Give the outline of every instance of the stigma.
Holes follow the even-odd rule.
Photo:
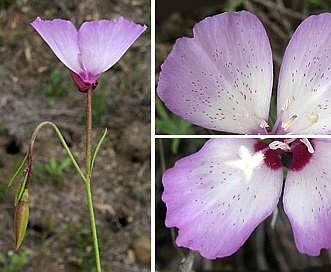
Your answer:
[[[240,159],[236,160],[225,161],[224,164],[229,167],[236,169],[238,169],[242,171],[243,183],[247,184],[251,181],[253,172],[253,170],[257,167],[263,162],[264,158],[264,156],[262,152],[257,152],[253,154],[251,154],[249,150],[244,146],[240,146],[238,153],[239,158]]]

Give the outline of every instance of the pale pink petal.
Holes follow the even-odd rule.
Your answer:
[[[269,106],[271,94],[273,72],[271,47],[264,28],[258,18],[246,11],[234,13],[225,13],[207,18],[195,25],[193,30],[194,38],[181,38],[177,40],[171,52],[163,64],[157,89],[158,95],[168,108],[176,114],[197,125],[214,130],[241,133],[250,133],[255,134],[264,132],[260,125],[268,121]]]
[[[283,107],[289,100],[289,105],[282,118],[282,122],[286,122],[293,116],[297,116],[287,131],[297,134],[331,134],[331,107],[330,103],[331,85],[331,13],[325,13],[323,14],[310,16],[298,27],[291,40],[286,50],[280,72],[278,91],[277,106],[278,115],[280,115]],[[308,116],[312,114],[316,114],[320,117],[316,123],[310,123]],[[308,128],[301,130],[306,127]]]
[[[67,66],[71,70],[79,74],[82,70],[79,64],[79,50],[77,44],[77,31],[74,25],[69,21],[59,19],[49,20],[41,20],[38,16],[31,24],[33,27],[41,36],[50,47],[63,64]]]
[[[167,207],[166,227],[175,227],[179,229],[176,245],[187,247],[193,250],[197,250],[206,258],[213,259],[233,254],[243,244],[260,222],[270,215],[276,206],[281,193],[283,178],[282,168],[273,171],[264,161],[254,169],[249,183],[245,179],[241,170],[229,166],[229,162],[238,160],[238,150],[243,146],[253,155],[258,139],[210,139],[199,152],[179,160],[174,167],[166,171],[163,176],[164,191],[162,198]]]
[[[103,20],[83,23],[78,32],[78,44],[82,57],[82,63],[87,72],[79,75],[86,81],[91,82],[95,81],[100,74],[107,70],[117,62],[140,35],[145,31],[147,27],[136,24],[127,20],[120,16],[116,21]]]
[[[314,151],[308,163],[301,169],[296,171],[290,168],[286,177],[283,201],[285,211],[290,220],[294,234],[295,241],[298,249],[301,253],[305,253],[312,256],[316,256],[320,254],[320,250],[324,248],[331,248],[331,157],[331,142],[315,139],[312,142],[314,147]]]

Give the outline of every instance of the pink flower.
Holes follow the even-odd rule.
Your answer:
[[[84,22],[78,31],[73,24],[69,21],[59,19],[49,20],[42,20],[38,17],[31,24],[46,42],[57,56],[69,70],[72,77],[79,91],[85,92],[90,88],[94,89],[97,85],[97,80],[100,75],[114,65],[123,55],[139,36],[144,32],[147,27],[136,24],[120,17],[115,21],[104,20],[88,22]]]
[[[322,248],[331,248],[331,174],[330,170],[331,160],[331,141],[327,139],[290,139],[265,142],[257,139],[211,139],[204,145],[200,151],[178,161],[173,168],[167,170],[163,176],[164,191],[162,197],[167,206],[166,227],[177,227],[179,231],[176,241],[177,245],[197,250],[206,258],[213,259],[231,255],[239,249],[259,224],[271,214],[276,207],[282,192],[283,182],[283,168],[281,157],[284,153],[291,154],[293,163],[289,166],[284,186],[283,204],[285,212],[291,223],[297,248],[300,252],[313,256],[318,256]]]
[[[293,35],[286,49],[280,71],[277,96],[277,119],[271,131],[268,121],[273,82],[273,63],[271,47],[265,30],[262,24],[256,16],[246,11],[225,13],[206,18],[193,27],[194,38],[183,37],[177,40],[171,52],[161,67],[161,71],[157,90],[159,97],[172,112],[197,125],[213,130],[244,134],[312,134],[331,134],[331,107],[330,103],[331,79],[331,13],[327,13],[311,16],[302,22]]]

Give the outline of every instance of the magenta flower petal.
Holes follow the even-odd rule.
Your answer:
[[[179,160],[174,167],[166,171],[163,176],[164,191],[162,198],[167,207],[166,227],[177,227],[179,232],[176,242],[179,246],[187,247],[193,250],[197,250],[206,258],[213,259],[230,255],[239,249],[259,223],[271,214],[278,202],[281,192],[283,177],[282,167],[274,170],[264,162],[262,154],[254,152],[257,139],[210,139],[199,152]]]
[[[279,116],[287,103],[289,108],[283,113],[282,121],[287,122],[292,116],[297,116],[286,132],[305,134],[331,134],[331,124],[330,120],[331,112],[330,101],[331,83],[331,13],[325,13],[315,16],[311,16],[302,22],[295,32],[286,50],[280,72],[278,91],[277,110]],[[310,120],[309,116],[314,116],[313,120]]]
[[[139,36],[145,31],[147,27],[136,24],[127,20],[120,16],[116,21],[103,20],[83,23],[78,32],[78,43],[79,49],[82,55],[82,62],[86,69],[87,73],[83,75],[84,80],[92,82],[97,79],[99,75],[107,70],[115,64],[123,55]]]
[[[80,92],[84,92],[88,89],[94,89],[97,84],[97,78],[104,72],[116,63],[137,38],[144,32],[147,27],[136,24],[132,22],[128,21],[121,17],[116,21],[103,20],[91,22],[84,22],[78,32],[72,23],[68,21],[57,19],[51,21],[47,20],[41,20],[39,17],[31,24],[47,43],[56,55],[69,69],[73,79]]]
[[[331,174],[330,170],[331,160],[331,143],[322,139],[314,139],[314,151],[308,163],[307,163],[299,170],[289,169],[286,180],[285,185],[283,201],[285,211],[290,220],[294,234],[295,241],[298,249],[301,253],[305,253],[312,256],[316,256],[320,254],[320,250],[324,248],[331,248]]]
[[[158,94],[167,107],[176,114],[199,126],[215,130],[239,133],[264,133],[263,127],[268,119],[269,107],[272,85],[272,55],[269,41],[263,26],[256,16],[246,11],[235,13],[225,13],[207,18],[195,25],[193,30],[194,38],[181,38],[177,40],[172,51],[163,64],[157,90]]]
[[[74,25],[69,21],[59,19],[49,20],[41,20],[38,16],[31,24],[34,28],[41,36],[50,47],[58,58],[71,70],[79,74],[82,70],[79,64],[78,57],[80,52],[77,43],[77,31]]]

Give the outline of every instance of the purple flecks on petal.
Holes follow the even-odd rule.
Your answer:
[[[240,146],[244,146],[253,153],[256,139],[213,139],[208,141],[200,151],[178,161],[174,167],[166,171],[163,177],[164,192],[162,198],[167,206],[166,226],[179,228],[179,233],[176,242],[179,246],[184,246],[194,250],[199,250],[202,256],[212,259],[233,254],[245,241],[258,224],[268,216],[277,204],[281,192],[282,178],[282,170],[272,170],[263,164],[253,172],[252,179],[248,185],[243,181],[240,171],[224,165],[224,161],[236,159]],[[261,182],[262,178],[266,182]]]
[[[83,23],[78,32],[78,46],[82,55],[82,60],[88,72],[89,72],[93,75],[99,75],[107,70],[117,62],[135,41],[147,28],[146,26],[142,26],[129,21],[120,16],[116,21],[103,20]],[[97,78],[91,78],[92,82]]]
[[[286,122],[294,115],[298,116],[287,132],[291,132],[303,134],[331,134],[331,123],[329,122],[331,111],[329,104],[330,83],[331,75],[331,43],[329,38],[331,34],[331,13],[325,13],[317,16],[310,16],[298,27],[291,40],[286,50],[280,72],[277,102],[277,113],[280,114],[282,108],[288,99],[290,102],[288,110],[283,114],[282,121]],[[318,122],[311,126],[307,117],[308,114],[318,114],[319,118]]]
[[[299,171],[295,171],[289,169],[286,180],[283,199],[284,205],[284,209],[290,220],[294,234],[295,241],[299,251],[315,257],[320,254],[320,250],[324,248],[331,248],[331,176],[329,171],[331,162],[331,143],[320,139],[314,139],[314,149],[315,151],[308,164]]]
[[[77,74],[84,83],[93,85],[101,74],[115,64],[123,55],[139,36],[144,32],[147,27],[136,24],[121,17],[114,21],[103,20],[83,23],[78,32],[72,23],[68,21],[57,19],[51,21],[47,20],[41,20],[39,17],[31,24],[51,48],[56,55],[69,69]]]
[[[162,66],[157,92],[167,107],[175,113],[196,124],[210,129],[241,133],[258,133],[264,131],[259,127],[261,118],[267,120],[268,115],[272,81],[272,56],[269,42],[262,24],[255,16],[247,12],[226,13],[206,18],[193,28],[194,38],[182,38],[177,40],[171,52]]]

